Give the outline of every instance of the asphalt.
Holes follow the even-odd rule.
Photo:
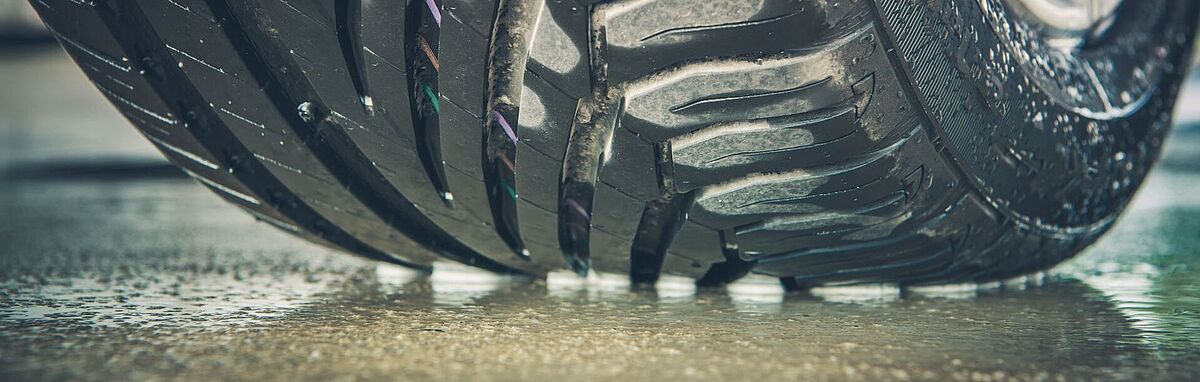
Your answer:
[[[905,289],[885,285],[818,289],[806,294],[785,294],[772,279],[753,277],[723,289],[697,290],[684,280],[667,280],[652,288],[632,288],[619,276],[578,279],[565,272],[540,280],[499,277],[443,263],[430,276],[313,246],[259,223],[171,168],[96,92],[56,46],[29,45],[0,51],[0,162],[0,380],[473,380],[484,381],[555,380],[633,381],[652,380],[1197,380],[1200,370],[1200,174],[1200,85],[1186,88],[1179,123],[1160,164],[1112,232],[1080,256],[1047,273],[1005,283]]]

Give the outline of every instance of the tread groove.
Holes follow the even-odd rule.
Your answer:
[[[405,53],[407,57],[409,96],[413,130],[418,158],[427,176],[444,204],[448,207],[454,207],[453,196],[446,173],[441,146],[441,104],[439,88],[439,75],[440,63],[437,58],[440,33],[440,22],[432,18],[436,9],[424,11],[420,8],[437,7],[433,0],[426,2],[409,2],[405,12]]]
[[[648,202],[640,220],[630,253],[630,277],[632,283],[655,283],[661,275],[664,261],[674,239],[686,217],[686,213],[694,202],[694,193],[686,194],[668,194],[657,200]]]
[[[705,274],[696,281],[697,286],[708,287],[717,286],[730,283],[746,275],[753,269],[755,262],[745,260],[740,258],[736,238],[736,234],[729,230],[722,230],[720,236],[722,247],[722,251],[725,258],[724,262],[713,264]]]
[[[558,235],[560,247],[569,266],[582,276],[586,276],[590,265],[590,238],[592,205],[606,147],[611,140],[616,124],[615,116],[620,114],[619,98],[608,94],[597,100],[583,99],[579,101],[575,119],[565,151],[561,177],[559,184],[558,219],[559,230]]]
[[[679,194],[674,191],[670,142],[656,145],[655,157],[657,173],[662,193],[657,199],[647,202],[638,225],[630,250],[630,280],[635,283],[653,283],[658,280],[668,251],[681,225],[686,218],[687,212],[695,203],[698,192]]]
[[[362,31],[362,7],[361,0],[336,0],[335,5],[336,29],[344,60],[355,89],[359,96],[359,102],[369,115],[373,115],[375,111],[373,99],[370,93],[368,79],[366,75],[366,63],[363,56]]]
[[[589,37],[590,42],[588,51],[591,97],[579,99],[565,150],[559,186],[558,219],[560,248],[568,265],[581,276],[586,276],[590,267],[590,244],[591,216],[596,187],[603,164],[607,149],[611,144],[619,116],[623,113],[623,99],[619,91],[614,91],[608,86],[607,65],[604,60],[607,48],[603,29],[592,28]],[[635,265],[631,261],[631,276]],[[661,258],[658,262],[661,268]]]
[[[521,258],[529,260],[530,254],[522,237],[518,220],[518,199],[515,162],[517,153],[518,139],[512,126],[519,118],[523,78],[533,32],[543,4],[543,0],[499,0],[494,22],[487,65],[486,109],[484,115],[483,173],[489,203],[497,232],[509,247]]]

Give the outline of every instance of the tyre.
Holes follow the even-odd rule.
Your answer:
[[[301,237],[368,257],[422,268],[443,257],[499,272],[539,275],[558,269],[628,274],[634,282],[653,282],[662,274],[692,277],[705,286],[732,281],[750,272],[779,277],[790,287],[869,282],[909,284],[994,281],[1044,269],[1083,249],[1113,224],[1158,156],[1189,58],[1200,2],[1148,0],[1124,1],[1078,31],[1039,19],[1038,0],[634,0],[202,1],[33,0],[32,5],[96,86],[166,157],[215,193],[260,219]]]

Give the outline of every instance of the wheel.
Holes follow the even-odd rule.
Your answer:
[[[241,0],[108,1],[34,0],[33,6],[103,94],[169,159],[219,195],[264,221],[313,241],[377,259],[423,268],[443,257],[497,271],[539,275],[555,269],[624,273],[636,282],[654,282],[662,273],[690,277],[705,285],[725,283],[752,272],[781,277],[793,288],[836,283],[886,282],[906,284],[992,281],[1044,269],[1086,247],[1112,224],[1157,158],[1189,57],[1200,2],[1167,0],[1107,1],[1102,10],[1065,6],[1083,16],[1046,17],[1047,0],[610,0],[245,1]]]

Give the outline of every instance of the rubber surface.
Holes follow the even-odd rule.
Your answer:
[[[729,282],[751,271],[779,277],[790,287],[863,282],[930,283],[991,281],[1043,269],[1071,256],[1102,234],[1125,206],[1158,155],[1194,35],[1198,3],[1161,0],[1127,1],[1108,28],[1074,49],[1056,49],[1001,0],[862,1],[730,0],[589,1],[553,0],[419,0],[415,1],[221,0],[121,1],[33,0],[33,5],[94,83],[166,156],[221,196],[269,223],[305,238],[378,259],[422,268],[443,257],[501,272],[540,274],[557,269],[625,273],[637,282],[653,282],[662,274],[689,276],[706,285]]]

